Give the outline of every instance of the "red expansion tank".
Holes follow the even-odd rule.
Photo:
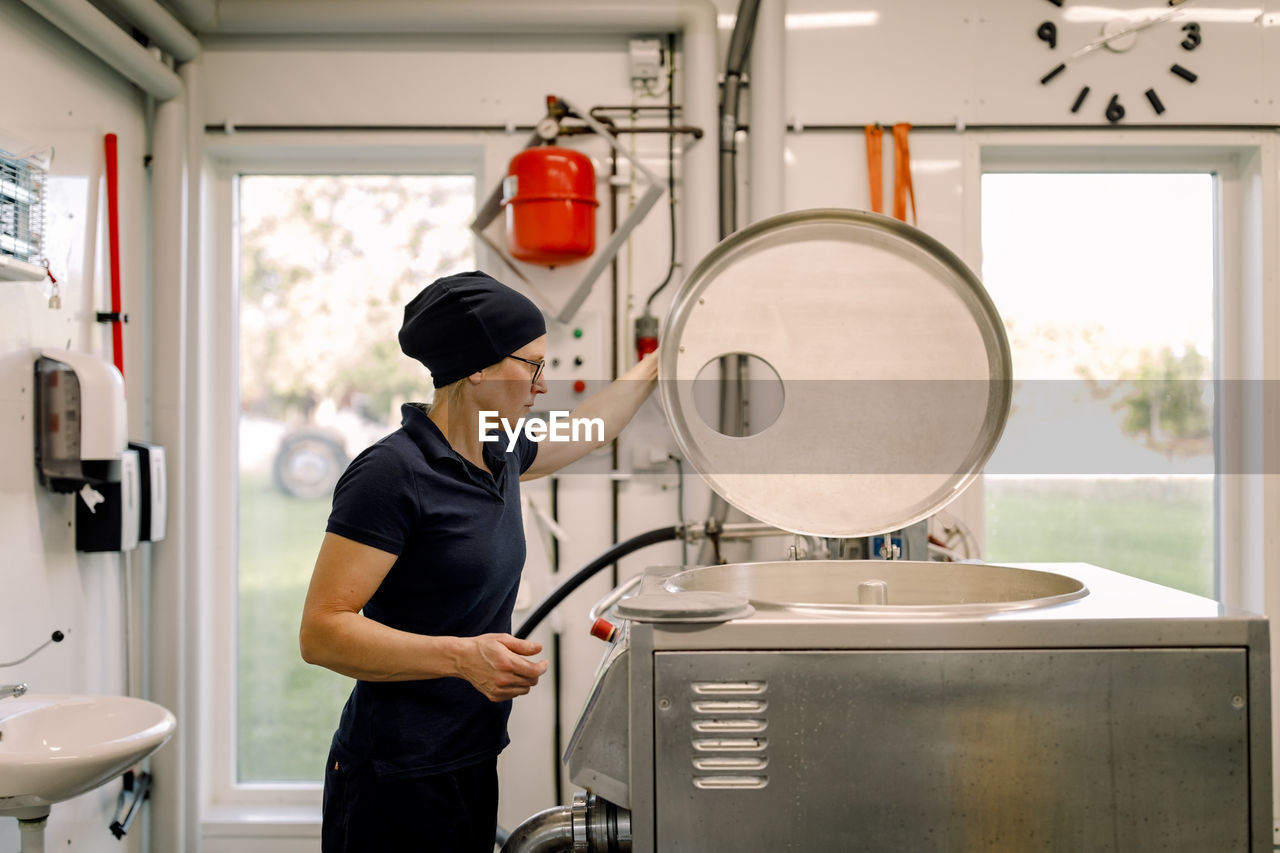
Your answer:
[[[549,266],[568,264],[590,256],[594,252],[596,199],[594,169],[589,158],[579,152],[554,146],[540,146],[523,150],[511,160],[507,175],[503,182],[503,195],[508,249],[515,258],[531,263]]]

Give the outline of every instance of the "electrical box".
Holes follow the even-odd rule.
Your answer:
[[[140,499],[139,453],[132,449],[122,452],[120,463],[121,476],[118,482],[83,486],[76,496],[76,547],[77,551],[102,552],[131,550],[138,547]]]
[[[571,411],[583,401],[609,384],[611,380],[610,367],[606,360],[607,346],[607,329],[599,315],[593,312],[580,312],[574,322],[566,324],[553,322],[548,323],[547,342],[547,364],[544,374],[548,392],[535,400],[538,417],[553,411]]]
[[[139,486],[138,541],[159,541],[165,539],[167,516],[166,508],[167,500],[165,450],[163,446],[142,442],[129,442],[129,449],[138,453]]]
[[[630,67],[630,76],[633,84],[652,85],[658,81],[661,75],[662,61],[662,45],[660,40],[656,38],[639,38],[630,40],[629,45]]]

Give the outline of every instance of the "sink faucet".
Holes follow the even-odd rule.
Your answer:
[[[20,697],[28,691],[28,685],[25,683],[17,683],[19,684],[0,685],[0,699],[11,697],[15,698]]]

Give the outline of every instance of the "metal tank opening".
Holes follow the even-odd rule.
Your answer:
[[[758,609],[837,614],[863,612],[933,615],[940,613],[957,615],[1045,607],[1081,598],[1089,594],[1086,586],[1075,578],[1051,572],[985,564],[962,564],[899,560],[818,560],[769,562],[707,566],[683,571],[668,578],[664,585],[669,592],[710,592],[731,593],[744,596]]]

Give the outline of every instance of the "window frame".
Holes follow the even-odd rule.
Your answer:
[[[1205,170],[1217,174],[1217,233],[1218,281],[1215,312],[1215,379],[1280,382],[1280,206],[1280,144],[1273,133],[1244,130],[1167,131],[1152,129],[1127,129],[1122,132],[1087,130],[986,132],[966,136],[963,177],[965,256],[972,268],[981,269],[981,179],[984,171],[1130,171]],[[1217,475],[1215,485],[1216,597],[1224,606],[1273,615],[1280,614],[1280,537],[1268,533],[1268,520],[1280,517],[1280,411],[1266,394],[1236,395],[1229,413],[1219,400],[1215,406],[1215,460],[1220,470],[1256,473]],[[981,477],[962,499],[964,516],[982,535],[983,498]],[[1273,767],[1280,768],[1280,714],[1270,720]],[[1280,838],[1280,786],[1273,786],[1272,823]],[[1280,656],[1270,657],[1271,684],[1280,684]]]
[[[237,780],[238,542],[239,305],[238,238],[238,179],[250,175],[470,175],[476,179],[477,209],[486,192],[485,173],[497,171],[489,145],[476,144],[472,135],[457,144],[437,133],[369,134],[299,132],[207,137],[203,181],[208,226],[202,240],[212,333],[207,352],[211,360],[208,416],[212,470],[226,473],[196,498],[207,514],[215,575],[211,585],[212,617],[202,639],[204,705],[212,712],[204,717],[201,745],[207,826],[236,822],[255,810],[267,809],[308,825],[318,816],[322,790],[321,782],[242,783]],[[323,758],[317,757],[317,776]]]
[[[965,251],[969,264],[981,270],[981,186],[983,174],[1002,172],[1062,172],[1117,173],[1208,172],[1214,176],[1216,208],[1214,358],[1215,379],[1262,378],[1263,355],[1257,351],[1261,342],[1246,333],[1250,318],[1245,309],[1252,301],[1275,303],[1276,295],[1260,269],[1252,269],[1246,254],[1254,249],[1248,236],[1250,229],[1263,229],[1270,212],[1249,190],[1262,173],[1273,143],[1260,133],[1190,131],[1115,133],[1100,131],[976,133],[965,141]],[[1257,592],[1263,588],[1263,578],[1280,569],[1280,561],[1250,559],[1243,519],[1262,513],[1265,497],[1249,477],[1215,476],[1214,528],[1215,598],[1226,604],[1262,611],[1265,603]],[[1225,416],[1221,405],[1215,405],[1214,446],[1216,467],[1222,471],[1224,460],[1261,459],[1262,448],[1246,434],[1248,425]],[[981,481],[965,497],[965,517],[978,525],[974,534],[985,540]],[[1253,322],[1280,325],[1263,317],[1254,317]]]

